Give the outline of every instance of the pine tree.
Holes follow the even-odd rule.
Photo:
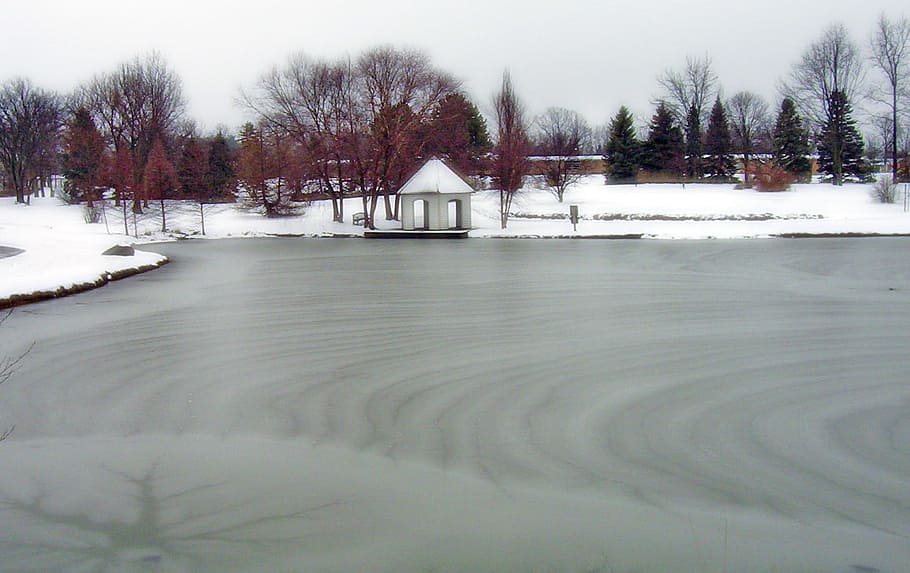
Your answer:
[[[798,113],[794,101],[788,97],[783,100],[773,131],[772,139],[775,164],[793,174],[797,179],[804,180],[808,179],[811,169],[810,163],[808,158],[809,150],[808,134]]]
[[[636,138],[632,115],[625,106],[621,106],[617,114],[611,121],[609,129],[609,138],[604,155],[608,173],[608,182],[616,183],[634,181],[637,176],[640,166],[640,145]]]
[[[864,179],[869,171],[863,158],[864,146],[862,139],[856,128],[855,120],[851,117],[852,109],[844,92],[835,89],[829,99],[829,111],[828,118],[819,135],[817,147],[819,158],[819,167],[821,171],[831,176],[835,185],[843,185],[844,175],[851,175],[860,179]]]
[[[95,188],[102,184],[103,161],[106,144],[103,137],[95,125],[88,110],[81,106],[75,112],[72,120],[64,135],[63,175],[66,179],[67,189],[71,200],[75,202],[86,200],[90,208],[98,194]]]
[[[235,167],[235,155],[223,133],[220,131],[210,140],[208,161],[207,180],[213,196],[222,198],[229,197],[236,188]]]
[[[702,163],[702,154],[703,152],[701,139],[702,135],[699,111],[693,103],[689,109],[686,116],[685,137],[686,169],[686,174],[689,179],[699,179],[703,176],[704,170]]]
[[[476,106],[461,93],[456,93],[448,96],[439,103],[426,129],[425,154],[442,156],[449,160],[451,164],[464,173],[475,174],[482,172],[482,160],[492,146],[486,123]]]
[[[643,147],[643,152],[641,156],[641,164],[643,169],[656,172],[665,172],[678,177],[685,169],[684,146],[682,131],[675,123],[672,114],[664,102],[660,102],[650,123],[648,138]]]
[[[177,175],[180,189],[184,197],[195,200],[202,201],[210,195],[210,188],[207,180],[208,162],[204,149],[196,137],[190,137],[184,142],[178,164]]]
[[[731,179],[735,169],[735,164],[732,152],[732,141],[726,111],[718,96],[712,109],[707,129],[705,143],[705,152],[707,156],[705,171],[710,179],[726,181]]]

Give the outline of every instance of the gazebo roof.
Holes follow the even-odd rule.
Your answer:
[[[456,194],[473,193],[473,188],[451,169],[441,159],[430,159],[398,190],[399,195],[432,193],[445,194]]]

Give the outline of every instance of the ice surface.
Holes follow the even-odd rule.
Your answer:
[[[0,425],[17,424],[15,435],[0,446],[0,544],[5,566],[18,570],[137,570],[151,562],[163,570],[452,571],[852,571],[854,565],[899,573],[909,561],[910,399],[905,340],[910,317],[910,266],[904,238],[806,241],[584,242],[527,241],[397,242],[268,240],[158,245],[174,263],[138,279],[17,312],[0,328],[0,353],[13,353],[36,341],[19,374],[0,389]]]

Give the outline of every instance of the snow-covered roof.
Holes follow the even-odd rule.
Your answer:
[[[398,193],[403,195],[408,194],[434,193],[445,194],[460,194],[473,192],[472,187],[446,165],[441,159],[431,159],[424,164],[401,188]]]

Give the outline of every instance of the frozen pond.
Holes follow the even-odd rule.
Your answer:
[[[19,309],[0,327],[0,355],[15,355],[36,342],[18,374],[0,388],[0,426],[16,425],[15,433],[0,448],[0,571],[444,571],[837,572],[908,571],[910,551],[910,241],[897,239],[707,242],[481,240],[429,242],[275,239],[155,245],[174,260],[165,268],[85,294]]]

